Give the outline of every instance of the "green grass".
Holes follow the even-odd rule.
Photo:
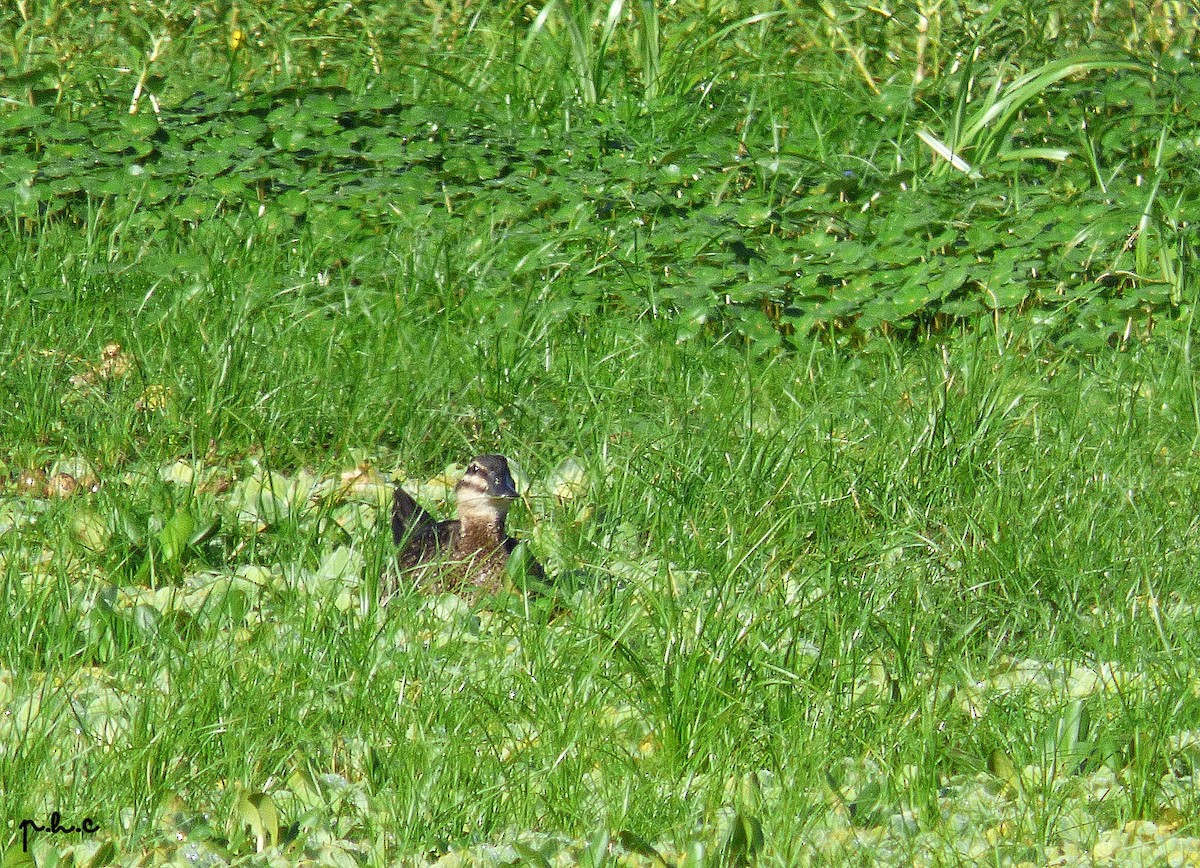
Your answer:
[[[1062,864],[1196,859],[1198,520],[1200,422],[1190,338],[1197,283],[1191,229],[1196,121],[1187,59],[1196,26],[1156,12],[1009,4],[984,17],[965,7],[881,16],[877,8],[563,3],[543,7],[373,4],[230,14],[204,4],[80,16],[65,4],[0,12],[0,47],[14,62],[1,126],[0,389],[0,799],[7,864],[23,864],[20,820],[97,821],[95,835],[31,833],[35,864],[487,864]],[[480,608],[412,591],[376,607],[377,580],[392,562],[385,504],[390,479],[436,491],[449,465],[492,450],[514,458],[526,496],[512,522],[555,579],[551,597],[501,597]],[[983,177],[971,179],[928,151],[918,131],[961,153]],[[978,123],[1009,95],[1010,113]],[[1072,151],[1049,163],[1029,149]]]

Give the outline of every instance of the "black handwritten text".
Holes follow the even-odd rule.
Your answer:
[[[42,825],[31,819],[22,819],[19,824],[22,834],[22,840],[23,852],[28,852],[28,831],[41,832],[47,832],[51,834],[72,834],[76,833],[93,834],[99,830],[99,825],[90,817],[84,818],[80,825],[63,824],[60,812],[56,811],[51,813],[48,825]]]

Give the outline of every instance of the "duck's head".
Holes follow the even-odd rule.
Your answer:
[[[467,513],[491,512],[505,515],[511,503],[518,495],[506,458],[497,454],[488,454],[475,457],[467,468],[463,477],[456,487],[457,502],[460,514]]]

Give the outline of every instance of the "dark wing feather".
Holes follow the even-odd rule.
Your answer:
[[[405,540],[421,534],[436,526],[433,517],[418,504],[400,485],[395,485],[391,522],[394,543],[399,546]]]
[[[394,494],[391,524],[394,542],[400,549],[400,562],[403,567],[412,566],[434,557],[437,552],[448,545],[457,522],[449,521],[438,522],[397,484]]]

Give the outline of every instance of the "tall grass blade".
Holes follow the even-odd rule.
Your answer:
[[[658,97],[660,37],[656,0],[641,0],[641,29],[640,40],[642,68],[643,98],[648,103],[654,102]]]
[[[947,162],[950,166],[974,179],[980,179],[982,175],[944,143],[924,129],[918,129],[915,134],[938,156]]]

